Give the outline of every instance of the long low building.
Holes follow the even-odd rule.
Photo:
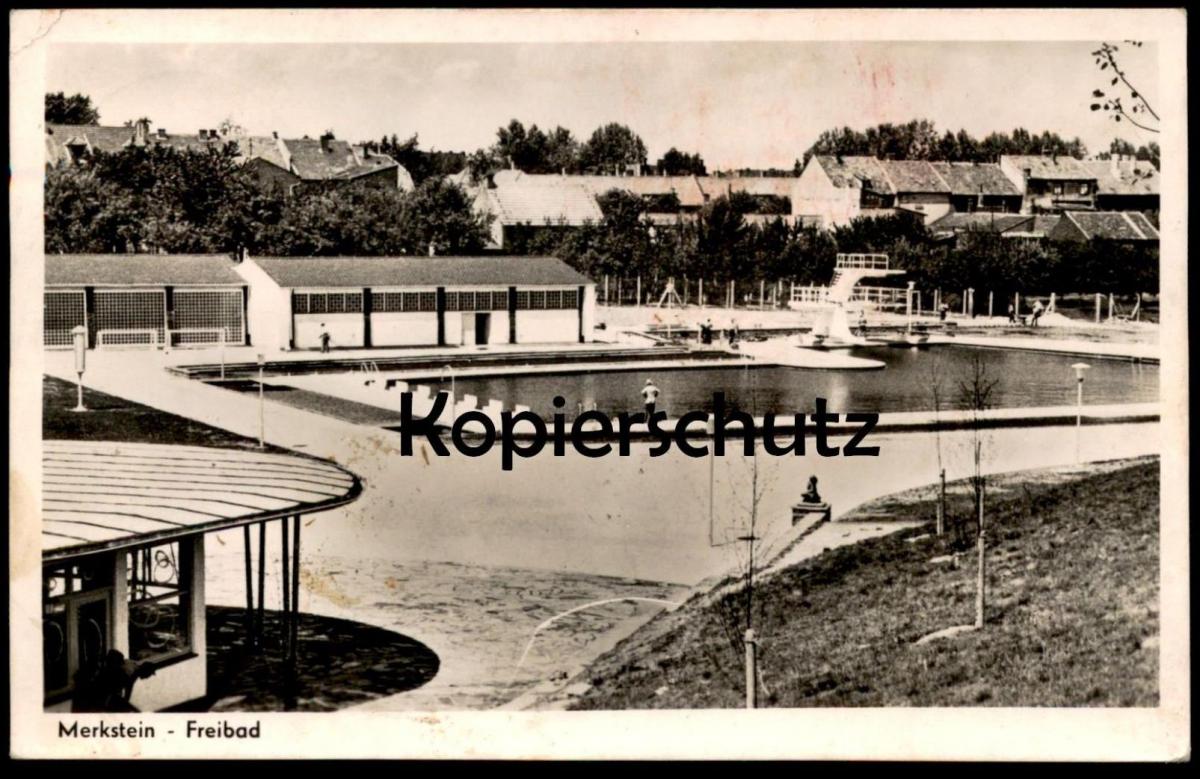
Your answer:
[[[43,340],[46,347],[71,347],[73,328],[80,326],[87,328],[89,346],[181,346],[225,343],[235,345],[250,343],[245,326],[246,282],[235,270],[235,263],[226,255],[151,255],[137,254],[45,255]]]
[[[557,258],[492,256],[403,256],[399,257],[263,257],[245,259],[236,269],[250,286],[249,321],[258,346],[283,350],[319,348],[326,336],[330,348],[559,343],[591,341],[594,322],[595,284]]]

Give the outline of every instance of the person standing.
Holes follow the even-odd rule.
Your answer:
[[[651,419],[656,410],[656,405],[660,390],[654,383],[652,379],[647,379],[643,388],[642,393],[647,422]]]
[[[1038,322],[1044,311],[1040,300],[1035,300],[1032,311],[1031,320],[1031,326],[1036,327],[1038,326]]]
[[[319,338],[322,353],[328,353],[331,337],[327,330],[323,328],[320,333]]]
[[[1009,324],[1013,325],[1017,324],[1016,314],[1014,305],[1010,303],[1007,310],[1008,316],[1008,320]]]

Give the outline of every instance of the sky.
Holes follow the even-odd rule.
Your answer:
[[[230,118],[253,133],[298,137],[332,129],[337,137],[352,141],[419,134],[421,149],[472,151],[494,143],[496,129],[514,118],[546,128],[561,124],[582,140],[608,121],[627,124],[645,140],[651,163],[671,147],[701,154],[710,169],[791,167],[823,129],[846,126],[861,130],[879,123],[928,118],[941,130],[963,128],[976,137],[1017,127],[1082,138],[1091,153],[1103,151],[1117,134],[1139,146],[1157,137],[1089,111],[1092,90],[1109,84],[1089,54],[1100,42],[957,43],[805,42],[676,43],[484,44],[54,44],[48,54],[46,91],[88,94],[101,112],[101,124],[118,124],[144,116],[171,132],[196,132]],[[1121,45],[1122,66],[1153,105],[1157,91],[1156,51],[1148,42],[1141,50]]]

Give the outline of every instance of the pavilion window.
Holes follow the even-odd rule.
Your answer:
[[[546,309],[546,293],[543,291],[534,291],[529,293],[529,308],[535,310]]]
[[[516,294],[516,308],[519,310],[526,310],[530,308],[530,293],[527,291],[518,291]]]
[[[457,292],[446,292],[445,299],[445,311],[457,311],[462,310],[460,306],[461,300],[461,294]]]
[[[308,294],[309,304],[309,313],[314,313],[318,314],[327,312],[327,300],[325,295],[321,294]]]
[[[435,311],[437,306],[436,301],[436,293],[432,292],[417,293],[419,306],[414,310],[427,311]]]
[[[295,293],[293,296],[293,313],[300,314],[304,314],[309,312],[309,295],[302,293]]]
[[[578,305],[578,290],[566,290],[561,293],[561,308],[566,309],[575,309]]]
[[[134,549],[127,554],[127,574],[129,621],[129,658],[137,662],[166,660],[191,651],[190,618],[191,595],[188,585],[191,580],[191,566],[190,547],[181,547],[178,542]]]
[[[557,309],[561,307],[561,292],[557,290],[553,290],[545,292],[546,301],[545,308],[550,309]]]
[[[79,676],[90,673],[111,647],[112,559],[111,555],[101,555],[75,562],[43,568],[43,651],[44,693],[48,697],[70,692],[76,687]]]

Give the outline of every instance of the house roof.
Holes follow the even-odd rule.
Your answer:
[[[280,142],[278,138],[267,136],[245,136],[237,139],[239,150],[242,156],[248,160],[258,158],[269,162],[285,170],[289,169],[288,164],[280,148]]]
[[[259,257],[252,260],[280,286],[285,288],[324,287],[453,286],[564,285],[592,284],[590,280],[557,258],[546,256],[401,256],[393,257]]]
[[[708,176],[697,179],[704,192],[712,197],[726,195],[732,192],[744,192],[751,195],[790,198],[797,180],[796,177],[770,176],[733,176],[725,177]]]
[[[1092,174],[1097,182],[1097,190],[1099,195],[1159,195],[1160,179],[1158,171],[1148,162],[1132,160],[1120,161],[1087,161],[1079,164]]]
[[[119,127],[92,125],[80,125],[46,124],[47,135],[52,136],[60,146],[73,141],[87,143],[92,149],[110,153],[118,151],[132,141],[135,131],[133,127]]]
[[[1091,180],[1096,177],[1078,160],[1072,157],[1063,155],[1055,157],[1043,155],[1002,155],[1001,162],[1008,162],[1019,171],[1030,170],[1028,178],[1048,180]]]
[[[582,176],[532,175],[513,170],[497,172],[493,178],[496,187],[481,187],[476,190],[476,206],[495,215],[501,225],[529,224],[534,225],[567,225],[576,226],[591,222],[599,222],[604,216],[595,198],[596,194]]]
[[[972,231],[989,231],[1001,234],[1045,237],[1061,218],[1056,215],[1030,215],[982,212],[952,212],[928,225],[933,232],[945,234]]]
[[[814,158],[828,176],[835,187],[842,188],[864,188],[864,183],[869,183],[868,190],[884,194],[895,194],[895,190],[880,163],[875,157],[863,156],[845,156],[819,155]]]
[[[706,193],[695,176],[602,176],[592,175],[575,177],[584,181],[585,185],[597,196],[613,189],[619,189],[643,197],[649,197],[675,194],[683,208],[698,208],[704,205]]]
[[[923,160],[881,160],[880,164],[897,193],[950,193],[950,188],[930,162]]]
[[[42,555],[44,561],[55,561],[152,542],[158,543],[282,517],[329,509],[352,501],[362,492],[359,478],[332,463],[307,457],[222,448],[112,442],[51,440],[43,443]]]
[[[244,285],[244,281],[234,269],[234,262],[226,255],[95,254],[83,255],[67,255],[45,254],[45,286],[133,286],[192,285],[199,286]]]
[[[933,167],[947,185],[953,195],[979,195],[982,190],[983,195],[1020,196],[1020,192],[1010,179],[1004,174],[998,164],[990,163],[956,162],[933,162]]]
[[[1124,241],[1159,241],[1159,232],[1141,212],[1068,212],[1063,214],[1063,219],[1068,220],[1089,240],[1094,238],[1103,240]]]

